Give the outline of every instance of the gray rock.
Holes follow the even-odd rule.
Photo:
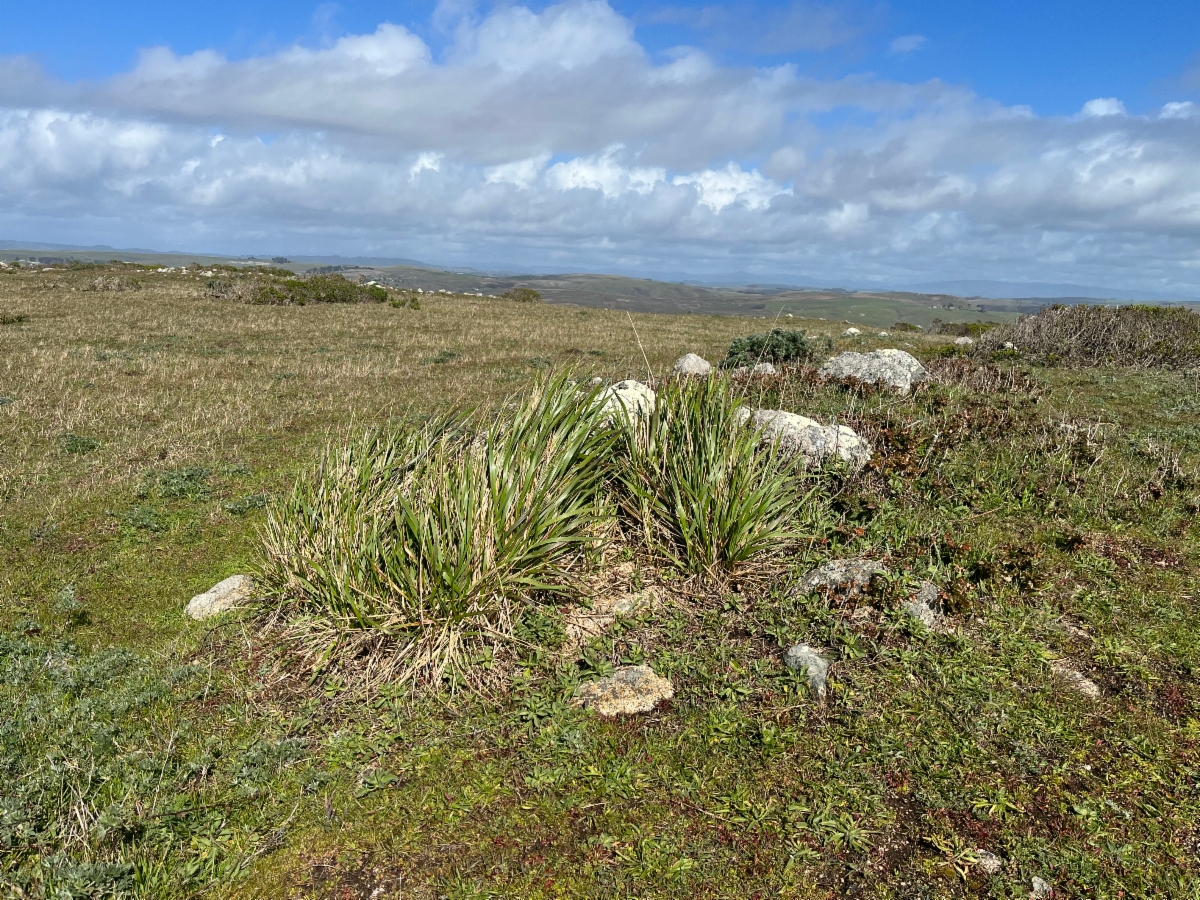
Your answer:
[[[600,400],[602,404],[602,414],[606,420],[617,414],[628,422],[650,414],[655,409],[655,393],[649,386],[633,380],[625,380],[609,387],[600,393]]]
[[[674,696],[673,686],[669,680],[658,676],[649,666],[631,666],[618,669],[610,676],[579,685],[575,693],[574,704],[591,709],[603,716],[625,715],[648,712],[654,709],[657,704]]]
[[[693,375],[702,376],[709,375],[713,368],[710,363],[694,353],[687,353],[675,362],[673,370],[676,375],[687,376]]]
[[[744,423],[748,421],[762,433],[762,439],[777,443],[781,453],[788,456],[799,455],[807,466],[819,467],[834,456],[846,462],[857,472],[872,458],[872,450],[869,444],[846,426],[825,426],[805,416],[778,410],[738,411],[739,419]]]
[[[187,605],[185,612],[190,618],[200,620],[228,610],[250,599],[253,593],[253,581],[249,576],[238,574],[222,580],[204,593],[194,596]]]
[[[1052,886],[1040,877],[1034,876],[1031,882],[1030,900],[1048,900],[1053,897],[1054,893]]]
[[[841,336],[845,338],[846,337],[852,337],[857,336],[861,334],[860,330],[854,327],[850,327],[843,332]]]
[[[968,336],[960,336],[954,342],[954,344],[960,346],[970,346],[974,344],[975,340]]]
[[[852,380],[869,384],[877,384],[892,388],[902,393],[908,393],[912,385],[929,379],[928,373],[918,360],[907,352],[896,349],[883,349],[868,353],[844,352],[826,362],[818,371],[818,375],[824,378],[838,380]]]
[[[824,697],[826,693],[829,664],[817,651],[805,644],[800,644],[791,647],[785,653],[783,659],[785,666],[795,672],[804,671],[807,675],[809,688],[813,695],[819,697]]]
[[[763,376],[776,375],[777,371],[771,362],[761,362],[750,368],[749,374],[756,376]]]
[[[1000,872],[1003,867],[1003,860],[997,855],[985,849],[978,849],[976,852],[976,865],[983,872],[988,875],[994,875]]]
[[[1054,660],[1051,664],[1052,671],[1057,678],[1071,688],[1088,699],[1093,700],[1098,700],[1102,694],[1100,687],[1094,682],[1062,660]]]
[[[919,621],[927,628],[932,629],[938,624],[940,616],[936,609],[938,598],[938,587],[931,582],[923,581],[918,590],[909,600],[902,604],[902,610],[911,617]]]
[[[816,591],[848,597],[858,597],[867,593],[874,578],[887,575],[887,569],[875,561],[864,559],[846,559],[827,562],[806,574],[800,581],[799,588],[804,594]]]

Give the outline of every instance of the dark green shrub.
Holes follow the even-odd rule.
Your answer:
[[[327,274],[301,278],[291,277],[275,281],[256,281],[248,290],[248,300],[253,303],[273,305],[304,305],[308,303],[339,303],[384,302],[389,299],[387,290],[377,285],[364,285],[349,281],[339,274]]]
[[[776,364],[810,362],[819,355],[832,350],[834,342],[827,336],[809,339],[803,330],[787,330],[776,328],[767,333],[735,338],[731,343],[726,359],[720,364],[722,368],[749,367],[764,361]]]
[[[986,322],[956,322],[950,323],[944,322],[936,317],[930,326],[929,333],[957,337],[966,336],[978,339],[980,335],[998,326],[1000,323],[992,321]]]
[[[891,329],[892,331],[897,332],[918,333],[923,332],[923,329],[917,325],[905,322],[896,322]]]
[[[1200,316],[1186,307],[1133,305],[1118,307],[1080,304],[1050,306],[1033,315],[1023,317],[1014,324],[995,327],[982,335],[973,349],[973,353],[1020,355],[1049,365],[1082,366],[1116,365],[1143,368],[1189,368],[1200,365]],[[1006,349],[1005,344],[1012,344],[1015,349]]]

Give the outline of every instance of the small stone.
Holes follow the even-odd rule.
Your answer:
[[[200,620],[228,610],[248,600],[253,594],[253,580],[248,576],[239,574],[229,577],[218,583],[204,593],[194,596],[187,605],[185,612],[192,619]]]
[[[1098,700],[1102,693],[1100,687],[1094,682],[1062,660],[1056,660],[1051,663],[1051,668],[1056,677],[1085,697],[1092,700]]]
[[[981,871],[990,876],[999,873],[1003,867],[1003,860],[997,855],[985,849],[978,849],[976,852],[976,864]]]
[[[975,340],[968,336],[960,336],[954,342],[954,344],[960,346],[969,346],[974,344]]]
[[[749,374],[755,376],[769,376],[778,374],[776,368],[769,362],[762,362],[753,366],[750,370]]]
[[[625,380],[610,387],[601,392],[602,413],[606,419],[617,413],[628,421],[652,413],[655,407],[655,393],[649,386],[633,380]]]
[[[706,376],[712,372],[712,365],[706,360],[694,353],[687,353],[675,362],[673,370],[676,375],[685,376]]]
[[[935,627],[940,617],[936,609],[938,598],[938,587],[930,581],[923,581],[918,590],[909,600],[902,604],[902,610],[914,619],[918,620],[927,628],[931,629]]]
[[[850,327],[843,332],[841,336],[845,338],[846,337],[852,337],[857,336],[861,334],[860,330],[854,327]]]
[[[890,336],[888,332],[884,331],[880,331],[877,336],[880,337],[888,337]]]
[[[789,648],[784,655],[783,660],[786,667],[795,672],[805,671],[807,675],[809,688],[813,695],[819,697],[824,697],[826,693],[829,664],[817,651],[805,644],[800,644]]]
[[[1048,900],[1053,897],[1054,892],[1052,886],[1040,877],[1034,876],[1031,882],[1030,900]]]
[[[872,582],[875,578],[887,575],[887,569],[879,563],[865,559],[847,559],[830,561],[812,570],[801,579],[799,587],[804,594],[818,591],[850,597],[858,597],[868,593]]]
[[[574,704],[593,710],[603,717],[651,712],[661,701],[672,699],[674,690],[670,681],[657,675],[649,666],[623,666],[610,676],[582,684],[576,689]]]

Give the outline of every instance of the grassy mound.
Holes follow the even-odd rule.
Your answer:
[[[1078,304],[1070,306],[1056,305],[1021,319],[1015,324],[992,328],[981,335],[975,349],[979,352],[1003,351],[1007,343],[1012,343],[1021,354],[1046,364],[1072,366],[1092,366],[1111,365],[1144,368],[1187,368],[1200,364],[1200,315],[1182,307],[1138,306],[1109,307]]]

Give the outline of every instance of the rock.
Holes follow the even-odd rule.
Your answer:
[[[1009,351],[1015,351],[1016,347],[1014,343],[1010,341],[1011,342],[1005,342],[1002,349]]]
[[[646,385],[633,380],[625,380],[609,387],[600,393],[603,414],[606,419],[618,413],[628,420],[650,414],[655,409],[655,392]]]
[[[888,337],[890,336],[888,332],[884,331],[880,331],[877,335],[879,337]]]
[[[1034,876],[1031,882],[1030,900],[1048,900],[1053,897],[1054,893],[1052,886],[1040,877]]]
[[[854,327],[850,327],[843,332],[841,336],[845,338],[846,337],[852,337],[857,336],[861,334],[860,330]]]
[[[893,388],[902,393],[907,393],[913,384],[928,380],[929,374],[916,358],[904,351],[896,349],[884,349],[868,353],[845,352],[827,361],[817,372],[820,377],[838,380],[851,380],[871,384],[879,384]]]
[[[820,466],[834,456],[846,462],[857,472],[872,458],[872,450],[869,444],[846,426],[825,426],[805,416],[778,410],[738,411],[739,421],[748,422],[761,431],[763,440],[776,442],[781,453],[787,456],[800,455],[807,466]]]
[[[670,681],[657,675],[649,666],[623,666],[610,676],[582,684],[576,690],[574,703],[593,710],[603,716],[614,716],[650,712],[659,703],[674,697],[674,690]]]
[[[1003,860],[997,855],[985,849],[978,849],[976,852],[976,864],[981,871],[990,876],[999,873],[1003,867]]]
[[[970,346],[974,344],[975,340],[968,336],[960,336],[954,342],[954,344],[960,346]]]
[[[204,593],[194,596],[187,605],[185,612],[192,619],[200,620],[228,610],[250,598],[253,592],[253,581],[249,576],[238,574],[222,580]]]
[[[783,660],[786,667],[795,672],[805,671],[807,675],[809,688],[816,697],[824,697],[826,692],[829,664],[817,651],[805,644],[799,644],[788,649],[784,655]]]
[[[749,374],[755,376],[768,376],[777,374],[776,368],[769,362],[760,362],[750,369]]]
[[[923,581],[918,590],[909,600],[902,604],[902,610],[914,619],[918,620],[927,628],[932,629],[937,625],[940,616],[936,609],[938,598],[938,587],[931,582]]]
[[[1101,696],[1101,690],[1097,684],[1062,660],[1056,660],[1051,663],[1051,668],[1055,676],[1076,691],[1091,700],[1098,700]]]
[[[816,591],[848,597],[859,597],[868,593],[872,582],[876,577],[887,575],[887,568],[872,560],[856,558],[852,559],[830,561],[807,573],[800,581],[799,588],[804,594]]]
[[[791,313],[787,313],[786,315],[785,313],[785,318],[793,318],[793,314]]]
[[[687,353],[675,362],[673,370],[676,375],[687,376],[695,375],[700,376],[709,375],[712,371],[712,365],[701,357],[693,353]]]
[[[652,589],[647,588],[639,592],[615,596],[605,596],[594,599],[591,608],[577,608],[566,616],[565,627],[568,648],[576,649],[582,646],[590,639],[604,632],[620,617],[634,616],[651,607],[656,599]]]

